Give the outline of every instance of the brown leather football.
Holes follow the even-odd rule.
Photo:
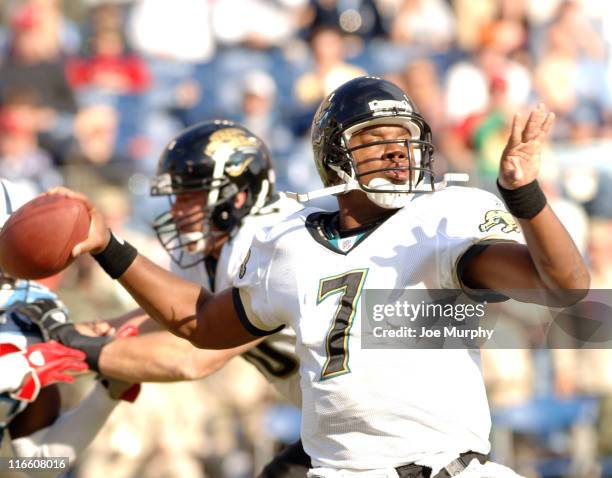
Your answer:
[[[84,204],[78,200],[59,195],[41,195],[25,204],[11,215],[0,231],[0,267],[4,273],[16,278],[29,279],[38,279],[51,276],[66,268],[73,260],[71,253],[74,246],[87,238],[90,222],[89,214]]]

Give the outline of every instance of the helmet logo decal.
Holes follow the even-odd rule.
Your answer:
[[[225,168],[225,172],[228,176],[233,177],[237,177],[241,175],[246,170],[249,165],[255,158],[255,156],[250,156],[240,163],[236,164],[227,164]]]
[[[216,131],[212,134],[204,152],[207,155],[214,158],[219,153],[226,154],[230,151],[244,147],[251,147],[256,145],[257,140],[254,138],[247,135],[244,130],[237,128],[227,128]]]
[[[413,111],[411,106],[408,101],[404,100],[400,101],[396,100],[376,100],[368,102],[368,106],[374,115],[383,114],[390,111],[399,111],[412,113]]]

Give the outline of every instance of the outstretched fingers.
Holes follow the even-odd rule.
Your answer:
[[[522,134],[522,142],[528,142],[535,139],[540,135],[543,124],[545,120],[546,114],[546,108],[541,102],[536,108],[531,111]]]
[[[516,146],[521,143],[522,139],[522,133],[524,126],[524,119],[520,113],[516,113],[513,118],[510,138],[510,142],[509,146],[512,147]]]

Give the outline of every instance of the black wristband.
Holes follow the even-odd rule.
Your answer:
[[[73,324],[67,324],[56,329],[55,334],[55,338],[64,345],[84,352],[86,356],[85,360],[91,370],[99,372],[99,360],[102,348],[110,342],[112,338],[105,336],[99,336],[95,337],[83,335],[77,331]]]
[[[138,253],[136,249],[126,241],[118,240],[111,230],[111,238],[105,249],[101,252],[92,256],[104,270],[109,275],[114,279],[119,278],[129,267],[136,258]]]
[[[540,187],[538,181],[535,180],[530,183],[513,190],[504,189],[497,180],[497,186],[501,196],[505,203],[509,211],[514,217],[522,219],[531,219],[541,212],[547,204],[547,199]]]

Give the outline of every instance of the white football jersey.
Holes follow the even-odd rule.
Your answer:
[[[241,356],[255,366],[285,399],[297,406],[301,407],[301,397],[298,370],[299,361],[295,351],[295,332],[291,329],[286,327],[282,332],[271,337]],[[231,286],[247,254],[255,233],[258,229],[272,226],[302,208],[300,204],[281,193],[278,200],[262,208],[258,213],[245,217],[238,232],[224,244],[216,268],[214,287],[215,291],[219,292]],[[172,271],[178,275],[190,281],[202,284],[205,288],[210,290],[210,282],[204,263],[200,262],[189,268],[184,269],[173,263]]]
[[[340,244],[335,248],[322,236],[319,218],[332,215],[309,209],[298,212],[273,228],[256,233],[249,255],[234,284],[244,310],[237,310],[247,329],[255,334],[266,335],[287,325],[296,331],[303,401],[302,441],[315,466],[367,470],[393,467],[412,462],[438,469],[468,450],[484,453],[489,451],[490,414],[480,367],[479,352],[465,350],[361,349],[360,295],[364,289],[461,289],[456,267],[460,258],[474,244],[486,240],[523,241],[518,227],[499,199],[483,190],[451,186],[433,194],[418,195],[405,207],[365,234],[353,246]]]

